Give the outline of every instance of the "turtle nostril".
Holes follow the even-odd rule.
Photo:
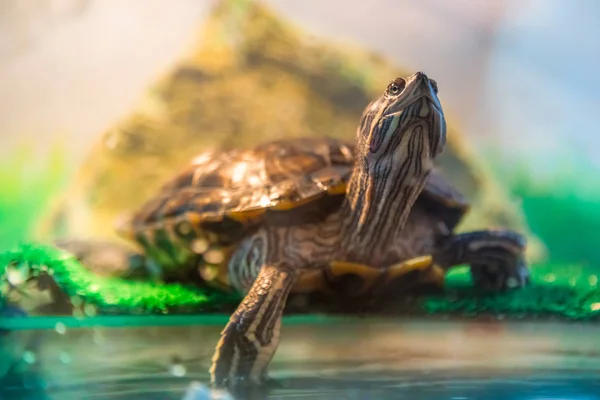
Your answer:
[[[436,81],[432,79],[430,79],[430,84],[436,94],[438,93],[438,85]]]

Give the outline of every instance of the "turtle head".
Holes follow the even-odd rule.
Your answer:
[[[437,83],[420,71],[408,78],[398,78],[392,81],[381,96],[367,106],[363,113],[357,132],[356,163],[348,196],[356,212],[360,214],[359,225],[371,225],[379,219],[394,215],[393,220],[397,226],[403,226],[411,208],[422,189],[435,157],[441,153],[446,143],[446,123],[440,102],[437,95],[438,90]]]
[[[375,172],[379,169],[393,167],[393,163],[398,167],[408,161],[422,161],[425,167],[443,150],[446,140],[446,123],[440,102],[437,95],[438,91],[437,83],[421,72],[417,72],[413,76],[406,78],[399,77],[390,83],[380,98],[370,103],[363,113],[358,132],[359,148]]]

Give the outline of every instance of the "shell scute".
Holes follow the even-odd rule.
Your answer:
[[[345,191],[345,185],[353,164],[351,147],[344,142],[333,139],[306,138],[284,140],[267,143],[250,150],[239,150],[205,153],[195,158],[189,166],[162,187],[159,193],[142,206],[129,221],[130,227],[133,232],[163,225],[182,218],[192,221],[185,216],[195,215],[193,223],[202,230],[219,231],[220,235],[231,233],[234,237],[238,230],[259,223],[267,210],[282,211],[291,211],[306,203],[317,201],[327,195],[342,195]],[[232,225],[225,222],[233,219]]]

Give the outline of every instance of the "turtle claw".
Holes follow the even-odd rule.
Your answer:
[[[502,266],[497,263],[487,264],[471,264],[471,274],[474,286],[479,289],[494,292],[498,292],[522,288],[529,285],[530,281],[530,273],[524,260],[520,259],[512,266]]]
[[[483,230],[458,234],[453,236],[436,256],[437,261],[446,269],[460,265],[469,265],[474,286],[478,289],[486,291],[497,292],[514,289],[526,286],[530,283],[530,274],[524,256],[526,243],[524,237],[517,233],[509,230]]]

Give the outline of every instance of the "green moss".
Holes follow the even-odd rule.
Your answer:
[[[582,266],[574,265],[533,265],[531,269],[531,286],[527,288],[494,295],[475,292],[472,288],[468,268],[458,268],[450,273],[447,279],[448,292],[441,296],[433,296],[423,301],[423,308],[430,313],[445,313],[469,315],[477,315],[486,313],[511,317],[529,318],[539,316],[553,316],[571,319],[590,319],[600,317],[600,291],[598,287],[598,277]]]
[[[58,285],[70,298],[75,305],[94,305],[94,310],[104,314],[179,314],[214,311],[233,306],[240,300],[238,296],[176,284],[159,284],[148,282],[135,282],[95,276],[85,268],[70,254],[49,246],[28,244],[19,246],[14,250],[0,254],[0,277],[6,278],[8,268],[18,272],[23,278],[36,277],[43,273],[49,273]],[[430,313],[445,313],[469,315],[476,315],[484,313],[503,314],[509,317],[531,317],[541,315],[551,315],[572,319],[587,319],[597,317],[600,313],[600,292],[597,288],[597,277],[586,273],[585,269],[577,266],[533,266],[532,271],[532,287],[496,295],[476,293],[472,288],[467,268],[458,268],[449,274],[447,281],[448,291],[442,295],[425,298],[421,303],[422,311]]]
[[[35,278],[45,273],[49,274],[64,293],[71,298],[71,302],[76,306],[93,305],[96,312],[113,314],[126,313],[155,314],[174,312],[179,313],[194,311],[207,311],[239,299],[219,292],[208,292],[178,284],[159,285],[149,282],[126,281],[121,279],[100,277],[90,272],[69,253],[46,245],[27,244],[18,246],[13,250],[0,254],[0,280],[4,296],[8,293],[7,276],[18,276],[17,281],[24,281],[30,278]]]

